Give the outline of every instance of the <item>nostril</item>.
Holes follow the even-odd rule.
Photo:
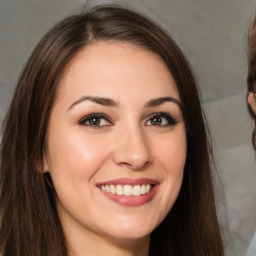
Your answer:
[[[113,158],[115,163],[119,165],[122,165],[134,170],[140,170],[150,165],[151,160],[151,156],[150,149],[148,145],[147,140],[142,132],[131,128],[128,134],[126,133],[127,137],[126,135],[122,133],[118,142],[113,153]]]

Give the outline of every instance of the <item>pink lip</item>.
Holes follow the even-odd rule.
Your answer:
[[[153,179],[143,178],[138,179],[124,178],[119,178],[121,179],[110,180],[98,183],[97,182],[97,186],[106,185],[119,185],[117,184],[124,185],[131,185],[131,186],[147,184],[158,185],[159,183],[159,182]]]
[[[121,185],[125,185],[125,184],[134,186],[135,185],[151,184],[154,185],[150,192],[146,194],[138,196],[126,196],[122,195],[112,194],[108,192],[104,192],[104,191],[100,189],[103,194],[109,199],[121,205],[129,207],[141,206],[151,201],[155,195],[157,190],[159,186],[159,182],[155,180],[146,178],[139,179],[121,178],[123,179],[119,179],[98,183],[96,186],[100,188],[101,185],[116,185],[120,184]]]

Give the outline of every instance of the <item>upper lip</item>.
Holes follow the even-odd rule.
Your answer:
[[[149,184],[156,185],[160,183],[156,180],[148,178],[141,178],[137,179],[125,178],[119,178],[121,179],[117,179],[105,181],[98,183],[97,182],[97,186],[104,185],[131,185],[133,186],[138,185]]]

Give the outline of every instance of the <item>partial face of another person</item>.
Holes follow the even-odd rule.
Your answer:
[[[50,172],[56,193],[56,202],[59,215],[65,231],[70,233],[87,235],[95,238],[124,239],[138,239],[147,237],[161,222],[171,209],[179,193],[181,187],[186,156],[186,134],[180,104],[180,97],[175,83],[165,64],[159,56],[137,46],[121,43],[115,43],[99,42],[82,49],[68,65],[60,82],[58,93],[50,118],[47,135],[44,172]]]
[[[249,92],[248,97],[248,103],[251,107],[252,110],[255,115],[256,115],[256,94],[252,92]]]

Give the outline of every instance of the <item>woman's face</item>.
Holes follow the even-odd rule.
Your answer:
[[[174,81],[165,64],[159,56],[139,47],[123,43],[107,43],[101,42],[85,48],[73,59],[66,69],[59,85],[58,95],[51,114],[47,135],[47,151],[45,157],[44,172],[50,172],[56,192],[56,202],[59,215],[66,234],[76,237],[87,236],[95,239],[101,237],[113,239],[138,239],[147,237],[161,222],[171,209],[179,193],[181,187],[186,156],[186,138],[184,124],[180,106],[180,97]]]

